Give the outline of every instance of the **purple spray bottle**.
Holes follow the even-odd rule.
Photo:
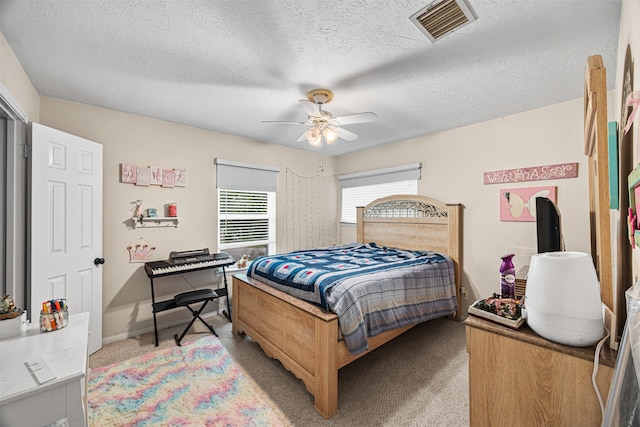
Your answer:
[[[500,272],[501,294],[503,298],[515,298],[515,269],[512,260],[515,254],[511,254],[502,256],[502,263],[500,267]]]

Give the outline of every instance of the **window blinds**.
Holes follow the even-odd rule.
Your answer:
[[[398,181],[419,180],[421,172],[421,163],[416,163],[389,168],[373,170],[338,176],[342,188],[346,188],[357,187],[380,184]]]
[[[280,168],[229,161],[216,158],[214,162],[216,165],[216,187],[220,189],[247,191],[255,191],[276,192],[277,188],[277,178]]]

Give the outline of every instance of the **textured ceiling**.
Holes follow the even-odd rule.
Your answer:
[[[408,18],[415,12],[429,4],[431,0],[321,0],[101,1],[65,1],[61,0],[13,1],[0,0],[0,28],[39,94],[274,143],[334,155],[455,128],[582,97],[584,69],[588,55],[601,54],[607,68],[608,90],[614,87],[621,0],[469,0],[479,19],[432,44]],[[306,130],[304,125],[263,125],[262,120],[306,121],[307,116],[298,102],[310,89],[330,88],[336,96],[325,108],[337,116],[372,110],[379,118],[373,123],[348,125],[344,128],[360,135],[355,142],[340,140],[319,149],[295,140]]]

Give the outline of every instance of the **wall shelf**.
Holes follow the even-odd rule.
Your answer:
[[[178,227],[179,219],[178,217],[132,217],[133,228],[139,228],[162,227]]]

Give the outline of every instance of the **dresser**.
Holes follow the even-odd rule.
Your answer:
[[[469,402],[471,426],[600,426],[602,417],[600,406],[592,382],[595,347],[580,348],[562,345],[547,340],[534,333],[526,324],[516,330],[470,315],[464,322],[466,330],[467,348],[469,359]],[[602,398],[605,404],[613,375],[616,358],[615,352],[609,349],[605,344],[601,350],[597,379]]]
[[[88,336],[89,312],[70,315],[68,326],[60,330],[49,332],[40,332],[37,324],[32,323],[21,335],[0,340],[0,426],[39,427],[66,417],[70,427],[87,425],[86,394],[87,354]],[[35,371],[38,365],[47,373],[54,378],[39,384],[37,377],[28,369],[27,364],[34,366],[30,370]]]

